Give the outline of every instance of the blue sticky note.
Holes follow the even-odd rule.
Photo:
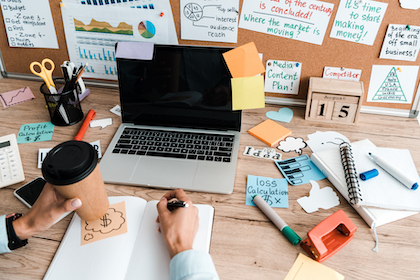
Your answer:
[[[272,178],[248,175],[247,179],[246,198],[246,205],[257,206],[252,202],[254,195],[260,195],[271,207],[282,208],[288,208],[288,184],[286,179],[274,179]]]
[[[292,185],[299,185],[309,183],[310,179],[316,181],[326,178],[323,174],[313,163],[310,159],[308,155],[304,155],[292,158],[285,160],[279,161],[275,161],[276,166],[277,166],[283,175],[288,181]]]
[[[25,124],[21,126],[19,132],[17,136],[17,144],[28,143],[46,141],[50,141],[52,138],[53,133],[54,129],[55,126],[50,122],[47,122],[43,123],[39,123]]]

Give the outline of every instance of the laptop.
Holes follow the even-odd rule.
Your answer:
[[[110,183],[172,189],[181,188],[185,190],[214,193],[229,194],[233,192],[238,153],[242,111],[232,111],[231,77],[221,54],[232,48],[198,46],[158,45],[136,42],[119,42],[116,46],[116,57],[121,107],[122,122],[100,162],[101,173],[105,182]]]

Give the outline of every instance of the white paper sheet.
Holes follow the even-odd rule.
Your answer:
[[[4,22],[10,48],[11,47],[42,48],[49,48],[58,49],[58,44],[50,7],[48,0],[39,0],[35,1],[31,0],[7,1],[1,1],[1,5]]]
[[[389,24],[383,43],[380,55],[380,58],[398,60],[411,61],[416,62],[419,50],[420,26],[405,25],[397,24]]]

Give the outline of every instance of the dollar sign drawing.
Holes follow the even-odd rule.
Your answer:
[[[112,221],[111,219],[107,218],[107,215],[110,215],[107,213],[101,218],[99,219],[104,223],[100,224],[100,225],[104,227],[104,228],[110,225]]]

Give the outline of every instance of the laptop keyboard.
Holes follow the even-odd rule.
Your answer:
[[[178,132],[155,130],[132,128],[125,128],[113,150],[114,153],[133,155],[141,155],[161,157],[179,158],[184,159],[221,162],[230,162],[231,160],[234,135],[223,135],[198,133]]]

